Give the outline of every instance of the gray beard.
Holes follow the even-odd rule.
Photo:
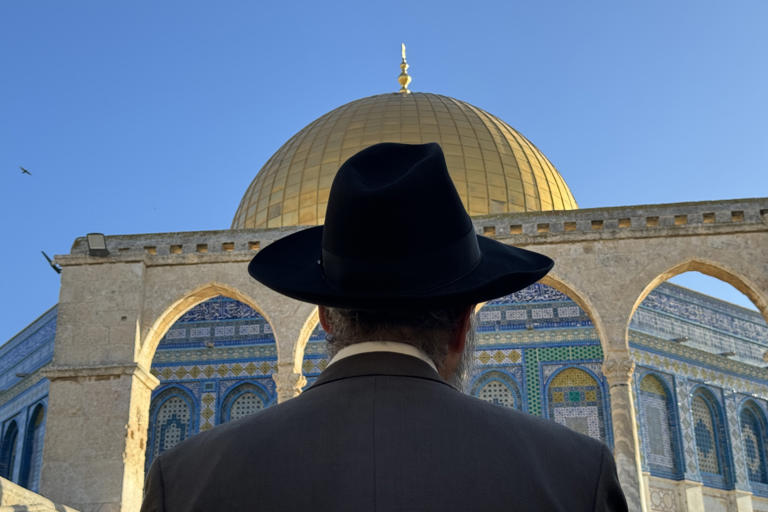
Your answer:
[[[466,338],[465,346],[457,365],[455,373],[448,379],[448,382],[462,392],[467,392],[466,388],[470,378],[474,370],[475,362],[474,354],[476,345],[476,330],[475,313],[473,312],[470,318],[470,327],[467,333]]]

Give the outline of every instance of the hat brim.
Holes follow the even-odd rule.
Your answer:
[[[555,263],[548,257],[538,253],[507,245],[477,234],[481,255],[479,263],[468,273],[448,283],[422,291],[413,290],[392,292],[373,289],[362,291],[353,291],[338,289],[325,278],[321,263],[321,247],[323,227],[317,226],[297,232],[278,240],[261,250],[251,261],[248,268],[249,274],[264,285],[282,294],[301,301],[325,306],[361,309],[384,308],[401,308],[440,305],[474,304],[497,298],[522,289],[539,280],[550,271]]]

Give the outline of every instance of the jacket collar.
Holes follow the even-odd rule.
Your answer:
[[[415,357],[398,353],[388,352],[367,352],[342,359],[327,367],[308,390],[337,380],[355,377],[370,376],[400,376],[420,378],[435,381],[454,389],[454,387],[440,377],[438,373],[425,362]]]

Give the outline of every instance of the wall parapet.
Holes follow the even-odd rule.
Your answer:
[[[768,198],[730,200],[598,208],[558,211],[534,212],[485,216],[473,218],[477,232],[501,240],[509,239],[520,245],[595,240],[676,236],[707,235],[723,232],[768,231]]]
[[[512,213],[474,217],[473,222],[478,233],[518,245],[528,245],[616,239],[725,234],[760,231],[768,231],[768,198],[730,200],[598,208],[556,211]],[[109,256],[89,256],[86,237],[76,238],[69,255],[56,255],[56,261],[63,266],[121,262],[143,262],[148,266],[178,265],[248,261],[255,252],[276,240],[307,227],[302,226],[290,228],[204,231],[107,236],[106,240]]]

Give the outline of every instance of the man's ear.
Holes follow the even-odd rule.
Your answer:
[[[453,335],[448,349],[452,352],[459,353],[463,352],[466,342],[468,332],[471,327],[471,318],[476,306],[474,304],[467,307],[463,314],[459,325]]]
[[[327,314],[327,310],[324,306],[318,305],[318,311],[319,321],[323,330],[327,333],[331,333],[332,331],[330,327],[330,323],[328,321]]]

